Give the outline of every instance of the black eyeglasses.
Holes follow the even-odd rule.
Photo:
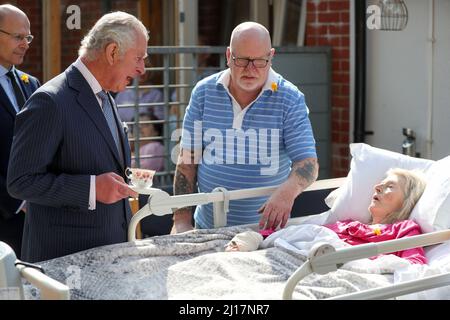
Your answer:
[[[232,53],[231,56],[235,65],[238,67],[247,67],[251,61],[254,67],[259,68],[265,68],[270,60],[269,58],[258,58],[254,59],[244,58],[235,57]]]
[[[10,33],[0,29],[0,33],[1,32],[10,36],[18,42],[23,42],[21,41],[26,40],[27,44],[30,44],[34,38],[34,36],[30,34],[25,36],[18,34],[14,33]]]

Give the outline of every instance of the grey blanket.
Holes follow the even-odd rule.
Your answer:
[[[276,247],[250,252],[224,252],[224,246],[237,233],[249,229],[241,227],[204,230],[196,230],[182,234],[154,237],[139,241],[106,246],[96,248],[40,263],[50,277],[68,285],[71,289],[71,299],[281,299],[285,283],[291,274],[307,259],[303,256],[285,249]],[[392,284],[392,274],[368,273],[348,268],[324,275],[311,274],[301,281],[294,293],[294,299],[320,299],[371,288]],[[25,294],[27,299],[39,299],[39,291],[25,282]]]

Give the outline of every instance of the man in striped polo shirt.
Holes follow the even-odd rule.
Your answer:
[[[264,26],[253,22],[244,22],[236,27],[232,32],[230,44],[226,52],[228,69],[201,80],[194,88],[184,117],[180,151],[175,174],[174,191],[176,195],[192,193],[198,188],[198,192],[210,192],[217,187],[223,187],[229,190],[279,185],[276,191],[269,197],[261,197],[230,201],[227,222],[228,226],[253,223],[259,223],[260,228],[283,228],[287,223],[295,198],[306,188],[318,178],[318,165],[314,139],[304,96],[296,87],[274,71],[270,65],[275,51],[271,46],[270,34]],[[172,234],[183,232],[193,229],[191,208],[184,208],[174,212]],[[194,216],[196,228],[214,228],[212,204],[197,206]]]

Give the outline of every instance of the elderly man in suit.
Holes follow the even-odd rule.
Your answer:
[[[30,23],[25,13],[15,6],[9,5],[0,5],[0,240],[5,242],[12,247],[18,257],[20,257],[22,236],[25,214],[25,201],[11,197],[7,192],[6,177],[16,115],[22,108],[25,102],[40,85],[37,79],[15,68],[21,64],[33,38],[30,32]]]
[[[99,246],[127,241],[127,229],[131,214],[128,198],[138,196],[127,184],[125,168],[130,165],[130,148],[114,102],[109,92],[120,92],[136,78],[144,73],[144,60],[147,56],[148,32],[143,24],[132,15],[122,12],[112,12],[100,18],[82,41],[78,59],[61,74],[49,81],[34,93],[17,116],[15,131],[8,171],[8,191],[15,197],[26,200],[29,204],[25,222],[22,250],[22,260],[33,262],[46,260]]]

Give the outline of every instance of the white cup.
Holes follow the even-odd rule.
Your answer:
[[[141,188],[149,188],[152,186],[153,182],[153,177],[156,172],[155,170],[144,169],[136,168],[126,168],[125,173],[126,176],[131,180],[131,184],[136,187]]]

